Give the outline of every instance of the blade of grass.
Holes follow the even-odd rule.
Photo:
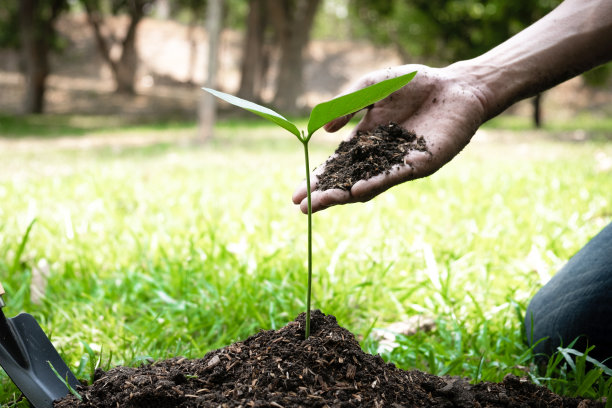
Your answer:
[[[14,257],[12,269],[13,273],[16,273],[19,269],[21,258],[30,235],[30,233],[37,218],[34,218],[30,223],[27,228],[24,234],[16,252]]]
[[[82,397],[69,383],[67,377],[63,378],[57,371],[51,363],[50,361],[47,361],[52,371],[59,380],[66,386],[70,393],[76,397],[79,401],[82,401]]]

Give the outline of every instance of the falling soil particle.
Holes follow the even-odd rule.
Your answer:
[[[428,151],[425,140],[395,123],[391,122],[387,125],[381,125],[370,132],[359,132],[349,140],[341,142],[334,155],[326,162],[324,171],[318,176],[317,190],[339,189],[348,190],[359,180],[366,180],[379,174],[388,173],[394,165],[403,165],[405,156],[411,151]]]
[[[174,358],[135,368],[117,367],[105,372],[98,372],[92,385],[78,388],[83,402],[71,395],[56,403],[54,407],[168,407],[394,407],[603,407],[604,403],[559,396],[546,389],[509,374],[502,383],[480,383],[473,386],[464,379],[453,377],[439,377],[414,370],[404,371],[376,356],[364,353],[351,333],[337,324],[335,317],[314,310],[312,314],[311,336],[304,341],[304,313],[278,331],[262,331],[245,340],[208,353],[201,359]]]

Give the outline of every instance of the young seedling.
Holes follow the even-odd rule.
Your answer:
[[[311,112],[307,126],[307,133],[298,130],[295,124],[291,122],[273,110],[246,100],[209,88],[201,88],[213,95],[229,103],[242,108],[271,121],[295,135],[303,146],[304,153],[308,209],[307,213],[308,231],[308,246],[307,250],[308,258],[307,266],[308,270],[305,339],[309,337],[310,331],[311,288],[312,284],[312,225],[311,192],[308,144],[314,132],[332,120],[358,111],[371,105],[403,87],[415,77],[416,71],[398,77],[385,80],[370,86],[316,105]]]

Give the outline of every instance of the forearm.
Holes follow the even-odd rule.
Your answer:
[[[567,0],[548,15],[492,50],[474,59],[455,64],[456,71],[475,86],[480,91],[487,119],[491,118],[500,113],[516,101],[532,96],[594,67],[612,59],[612,0]]]

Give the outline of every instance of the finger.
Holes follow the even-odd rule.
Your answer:
[[[431,175],[443,165],[435,160],[431,152],[427,151],[412,150],[404,158],[404,163],[413,169],[410,175],[410,180],[421,178]],[[409,180],[406,179],[402,181]]]
[[[300,183],[300,184],[295,190],[292,196],[292,200],[295,205],[300,204],[301,202],[307,194],[306,182],[305,180]]]
[[[338,189],[331,189],[323,191],[318,190],[312,192],[311,197],[312,211],[313,213],[335,205],[345,204],[353,201],[349,191]],[[308,211],[308,205],[307,198],[304,198],[300,204],[301,211],[306,214]]]
[[[304,179],[296,189],[293,194],[292,199],[293,203],[297,205],[301,203],[307,196],[306,182]],[[318,182],[318,174],[311,174],[311,191],[315,189]]]
[[[351,189],[351,196],[356,201],[367,201],[394,186],[409,180],[425,177],[435,172],[438,168],[432,158],[431,152],[423,151],[411,151],[405,156],[403,165],[396,165],[387,173],[383,173],[375,176],[367,180],[361,180],[355,183]]]
[[[387,173],[379,174],[367,180],[360,180],[354,184],[351,190],[351,194],[354,200],[363,202],[369,200],[397,184],[398,184],[411,178],[413,173],[413,168],[409,165],[404,164],[395,166]]]
[[[332,133],[337,131],[347,124],[355,114],[356,112],[335,119],[331,121],[324,125],[324,129],[328,132]]]

